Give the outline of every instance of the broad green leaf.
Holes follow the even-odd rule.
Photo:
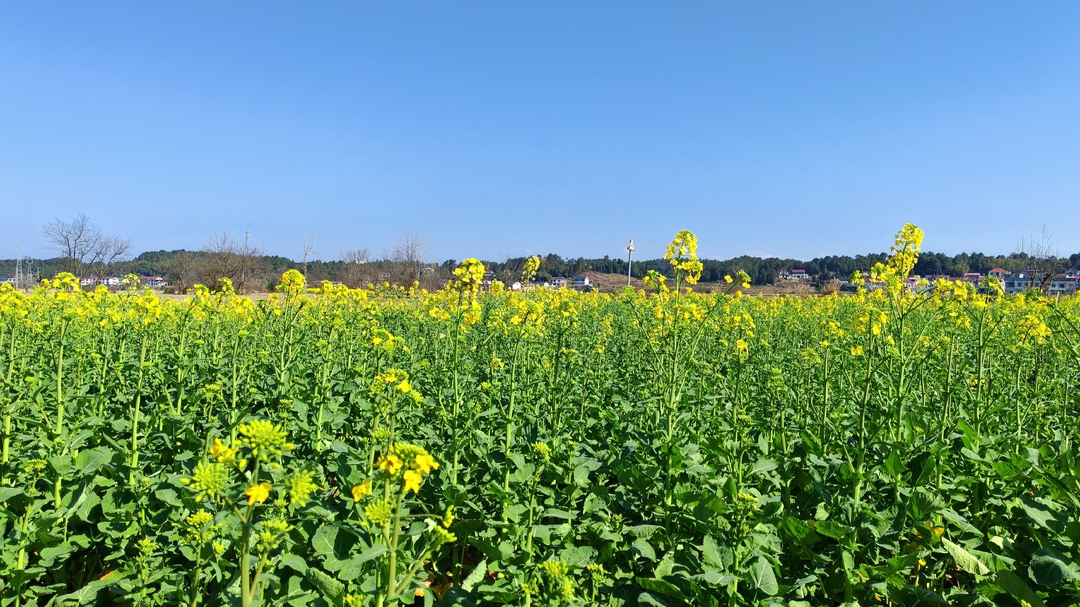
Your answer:
[[[851,552],[847,550],[843,550],[841,554],[841,558],[844,570],[847,572],[851,572],[854,571],[855,567],[854,557]]]
[[[735,576],[722,574],[717,571],[708,571],[692,576],[692,579],[703,582],[708,585],[718,587],[725,587],[739,579]]]
[[[821,540],[820,536],[805,522],[790,516],[782,518],[778,527],[785,537],[803,546],[809,546]]]
[[[97,605],[99,595],[103,589],[118,582],[120,578],[116,578],[107,580],[95,580],[90,582],[85,586],[71,593],[59,597],[60,604],[63,604],[68,601],[75,601],[77,605]]]
[[[293,554],[287,554],[282,557],[280,564],[281,566],[290,568],[302,574],[306,572],[308,568],[307,564],[301,556]]]
[[[155,491],[155,496],[165,504],[174,507],[182,507],[183,504],[178,497],[177,493],[174,489],[166,487]]]
[[[898,450],[894,449],[890,451],[888,456],[883,463],[886,471],[891,477],[899,477],[907,470],[900,458]]]
[[[656,560],[656,555],[654,550],[647,540],[643,538],[636,538],[631,547],[643,558],[650,560]]]
[[[3,503],[12,498],[23,493],[25,489],[17,487],[0,487],[0,503]]]
[[[1025,601],[1032,607],[1047,607],[1039,596],[1032,590],[1022,578],[1011,571],[1006,570],[997,572],[997,581],[1001,587],[1018,601]]]
[[[342,583],[317,568],[309,567],[303,574],[306,579],[318,590],[323,598],[331,605],[343,605],[345,597],[345,588]]]
[[[706,535],[703,540],[702,548],[701,546],[703,562],[707,565],[719,570],[723,570],[726,568],[715,540],[710,535]]]
[[[1024,496],[1021,499],[1021,507],[1030,519],[1038,525],[1055,533],[1063,533],[1066,526],[1066,519],[1061,510],[1059,505],[1045,498],[1032,499]]]
[[[479,584],[484,578],[487,572],[487,560],[483,559],[475,566],[473,570],[463,581],[461,586],[464,591],[471,593],[477,584]]]
[[[56,472],[61,475],[67,475],[73,468],[72,458],[68,455],[58,455],[48,459],[48,461]]]
[[[657,607],[669,607],[669,603],[664,601],[660,597],[649,592],[641,592],[637,599],[638,605],[649,605]]]
[[[588,546],[575,546],[564,549],[559,555],[559,559],[565,562],[571,567],[583,567],[593,562],[598,553],[596,549]]]
[[[982,533],[979,529],[975,527],[961,515],[950,509],[945,509],[941,511],[942,517],[958,526],[964,532],[977,535],[981,535]]]
[[[1051,549],[1042,549],[1035,552],[1030,562],[1028,571],[1031,578],[1038,584],[1043,586],[1052,587],[1066,580],[1075,580],[1080,579],[1080,573],[1075,563],[1069,563],[1063,555]]]
[[[642,524],[625,528],[630,534],[637,538],[649,539],[656,532],[663,528],[662,526],[656,525]]]
[[[962,547],[952,542],[946,538],[942,538],[942,543],[953,558],[957,566],[963,570],[972,573],[982,576],[989,575],[992,571],[976,557]]]
[[[549,508],[543,513],[543,517],[557,518],[565,520],[573,520],[577,517],[574,514],[567,511],[553,508]]]
[[[370,548],[362,553],[344,561],[340,569],[337,574],[337,578],[343,581],[350,581],[357,578],[364,570],[364,564],[382,555],[388,551],[385,545],[379,544]]]
[[[748,475],[763,474],[779,467],[776,461],[769,459],[759,459],[748,469]]]
[[[759,556],[751,565],[749,571],[748,580],[752,587],[770,596],[776,595],[779,591],[778,585],[772,565],[764,556]]]
[[[674,597],[683,600],[687,599],[685,594],[676,586],[668,581],[654,578],[636,578],[635,582],[642,588],[649,591]]]
[[[57,560],[63,562],[65,556],[77,550],[69,543],[63,543],[53,547],[47,548],[41,551],[41,565],[45,567],[52,567]]]
[[[312,548],[319,554],[326,556],[333,556],[335,553],[334,548],[339,528],[335,525],[324,525],[317,530],[312,540]]]
[[[817,521],[813,528],[817,533],[835,539],[842,539],[848,535],[853,529],[848,526],[829,520]]]
[[[95,472],[111,460],[115,452],[107,447],[100,447],[79,453],[75,460],[75,467],[80,475],[84,475],[91,474]]]

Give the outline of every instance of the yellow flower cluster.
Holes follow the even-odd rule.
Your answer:
[[[292,451],[296,447],[287,440],[287,435],[280,425],[276,425],[269,421],[260,419],[240,425],[239,429],[241,437],[237,442],[250,448],[252,456],[260,458],[264,462],[269,460],[270,455],[282,456],[285,451]]]
[[[414,388],[410,382],[408,373],[399,369],[388,369],[382,373],[378,374],[374,377],[369,391],[374,395],[380,394],[388,390],[392,390],[396,394],[400,394],[408,397],[414,402],[418,404],[423,402],[423,396]]]
[[[290,504],[297,505],[304,507],[312,494],[319,489],[314,481],[315,471],[297,471],[285,479],[284,483],[290,499]]]
[[[259,531],[257,535],[257,550],[262,554],[268,554],[279,547],[281,542],[293,528],[286,521],[279,519],[266,520],[261,522]]]
[[[416,445],[404,443],[394,443],[390,448],[388,453],[382,454],[376,459],[376,466],[386,478],[394,479],[400,475],[402,483],[402,491],[406,493],[411,492],[418,493],[424,477],[438,469],[439,465],[431,455],[423,448]],[[371,479],[367,479],[362,483],[353,487],[351,493],[354,501],[358,502],[365,496],[371,493],[372,487]]]
[[[1026,314],[1020,321],[1016,329],[1016,333],[1019,338],[1019,344],[1037,344],[1041,345],[1047,343],[1052,334],[1050,329],[1043,320],[1034,314]]]
[[[534,279],[540,266],[540,258],[537,256],[532,256],[527,259],[524,266],[521,277],[523,282],[529,282]]]
[[[185,534],[184,541],[197,546],[206,543],[213,541],[219,533],[221,528],[221,524],[212,524],[213,520],[213,516],[209,511],[201,510],[185,518]]]
[[[643,279],[644,284],[659,293],[664,293],[668,292],[668,288],[665,285],[666,277],[655,270],[649,269]]]
[[[278,290],[287,296],[294,296],[304,293],[306,289],[306,279],[302,273],[294,269],[290,269],[282,274]]]
[[[196,492],[195,501],[199,502],[206,496],[213,498],[220,496],[230,478],[229,468],[224,464],[216,462],[212,463],[202,462],[197,464],[192,477],[181,479],[181,483],[187,485]]]
[[[896,296],[902,293],[906,286],[905,282],[918,260],[922,240],[924,236],[922,231],[915,225],[908,223],[896,234],[894,246],[890,250],[891,255],[885,264],[878,263],[871,269],[871,280],[878,283],[883,283],[890,294]],[[855,278],[860,279],[859,285],[864,282],[861,275]]]
[[[664,259],[668,260],[671,265],[676,272],[685,272],[685,281],[694,285],[699,279],[704,265],[699,261],[696,253],[697,247],[697,238],[693,233],[687,230],[680,230],[668,246]]]
[[[456,279],[454,287],[464,292],[473,293],[477,292],[483,280],[485,269],[483,263],[475,258],[467,258],[457,267],[452,271]]]

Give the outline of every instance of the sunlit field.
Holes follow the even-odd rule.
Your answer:
[[[1080,371],[1080,300],[1001,295],[996,284],[939,283],[927,294],[910,294],[903,283],[915,262],[923,234],[909,225],[898,234],[891,260],[867,277],[880,288],[855,295],[794,298],[743,297],[745,276],[732,276],[727,293],[687,293],[700,270],[693,233],[680,232],[668,251],[669,275],[649,274],[649,290],[606,295],[565,290],[481,291],[483,265],[467,259],[446,288],[435,293],[392,286],[354,290],[328,284],[309,290],[299,272],[286,272],[279,293],[259,302],[234,294],[227,282],[176,302],[143,290],[81,292],[71,275],[62,275],[28,295],[0,285],[0,404],[3,438],[0,482],[0,605],[786,605],[1071,605],[1080,595],[1080,467],[1077,458]]]

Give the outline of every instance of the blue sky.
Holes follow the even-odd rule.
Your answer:
[[[245,229],[266,252],[299,258],[304,231],[316,234],[316,257],[335,260],[342,250],[364,245],[377,254],[408,229],[422,236],[434,261],[473,255],[490,259],[553,251],[568,257],[621,256],[631,236],[642,258],[659,257],[677,229],[695,230],[703,256],[772,255],[801,258],[885,250],[904,221],[919,224],[927,234],[923,248],[946,252],[1010,253],[1020,238],[1047,230],[1062,254],[1080,251],[1080,5],[1076,2],[395,2],[103,2],[3,2],[0,13],[0,257],[45,254],[40,226],[50,220],[84,213],[105,230],[133,237],[136,250],[195,248],[222,229],[242,239]]]

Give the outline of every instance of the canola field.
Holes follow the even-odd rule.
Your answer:
[[[891,260],[871,272],[876,289],[849,296],[762,298],[741,296],[739,276],[726,294],[687,293],[700,268],[693,234],[680,231],[668,251],[670,274],[648,276],[649,292],[483,291],[481,263],[467,259],[448,288],[434,293],[391,287],[352,290],[327,284],[309,291],[297,271],[286,272],[279,295],[260,301],[201,287],[184,301],[163,300],[150,291],[82,292],[71,275],[61,275],[29,296],[0,285],[0,605],[313,605],[317,606],[466,605],[1008,605],[1036,607],[1080,604],[1080,464],[1077,453],[1080,388],[1080,300],[1001,295],[995,284],[938,283],[930,294],[912,294],[903,287],[918,254],[922,233],[910,225],[899,233]]]

